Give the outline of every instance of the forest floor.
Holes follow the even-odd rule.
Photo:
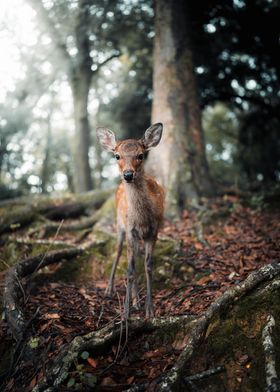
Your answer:
[[[181,247],[172,265],[172,272],[168,277],[157,281],[153,292],[155,317],[182,315],[198,316],[229,288],[241,282],[253,271],[264,265],[280,259],[280,212],[266,208],[253,208],[240,202],[238,197],[227,197],[213,200],[207,207],[206,213],[199,210],[185,211],[181,219],[175,222],[165,221],[159,237],[170,237],[180,242]],[[72,341],[75,336],[83,335],[120,321],[122,317],[125,289],[125,280],[119,276],[116,283],[116,294],[111,298],[106,298],[104,292],[107,282],[102,270],[99,274],[98,259],[93,282],[69,282],[46,280],[43,285],[37,285],[25,299],[24,310],[26,320],[30,321],[26,339],[32,351],[29,357],[20,353],[26,359],[15,361],[3,388],[6,392],[19,391],[31,391],[44,376],[52,359],[56,356],[63,345]],[[121,340],[110,347],[105,355],[94,355],[88,351],[83,352],[71,369],[67,381],[60,387],[60,391],[75,390],[124,391],[134,384],[150,381],[147,390],[154,391],[154,383],[162,374],[171,368],[182,349],[182,343],[151,347],[146,338],[141,337],[131,340]],[[230,379],[228,391],[239,391],[243,379],[247,376],[253,360],[248,352],[239,349],[225,365]],[[6,323],[3,319],[0,325],[1,348],[14,344]],[[71,242],[75,238],[75,234],[57,234],[48,240]],[[141,310],[132,310],[132,318],[144,319],[144,299],[145,289],[142,290]],[[201,371],[194,363],[192,373]],[[12,236],[19,236],[23,233],[13,233]]]

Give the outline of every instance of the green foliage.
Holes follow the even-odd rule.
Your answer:
[[[87,360],[85,359],[89,358],[89,353],[87,351],[83,351],[85,352],[82,352],[80,356],[81,356],[82,359]]]
[[[76,382],[75,378],[70,378],[68,382],[67,383],[67,387],[70,388],[74,386]]]
[[[206,107],[203,113],[203,127],[205,131],[206,152],[211,172],[216,181],[231,185],[235,179],[236,183],[239,179],[239,168],[237,159],[238,137],[239,123],[238,112],[234,112],[226,105],[222,103],[217,103],[213,106]]]
[[[250,206],[254,209],[258,211],[260,211],[268,207],[267,202],[266,204],[265,199],[264,195],[261,195],[257,194],[252,196],[250,200]]]
[[[71,375],[67,382],[67,388],[73,388],[73,390],[80,390],[86,386],[91,388],[95,387],[97,382],[97,378],[94,374],[87,372],[86,373],[85,365],[80,363],[79,364],[76,360],[75,365],[75,370],[71,372]],[[86,361],[89,357],[89,353],[85,351],[80,354],[81,358]]]
[[[125,41],[122,44],[122,50],[123,54],[120,58],[120,69],[110,79],[118,94],[111,98],[109,102],[102,101],[102,92],[100,93],[101,103],[99,108],[98,119],[99,123],[105,123],[109,127],[115,130],[124,138],[129,137],[141,137],[144,131],[150,124],[152,93],[153,42],[153,12],[151,2],[143,2],[139,1],[136,7],[133,8],[129,20],[130,26],[125,36],[121,33],[122,39],[125,37]],[[103,90],[101,80],[101,90]]]
[[[34,337],[30,338],[28,343],[31,348],[34,349],[38,348],[39,342],[39,337]]]

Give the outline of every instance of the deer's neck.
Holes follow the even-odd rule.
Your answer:
[[[147,201],[147,185],[144,177],[141,178],[136,181],[131,183],[125,183],[125,189],[127,197],[128,205],[129,210],[131,210],[138,207],[139,206],[143,206]]]
[[[126,182],[124,183],[127,200],[129,204],[133,204],[134,201],[142,198],[143,196],[147,191],[147,186],[146,182],[144,178],[141,178],[136,181],[128,183]]]

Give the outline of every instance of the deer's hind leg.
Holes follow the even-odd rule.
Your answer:
[[[153,264],[152,255],[155,243],[155,240],[147,240],[149,241],[145,241],[145,265],[146,279],[147,285],[146,308],[146,316],[147,318],[154,317],[153,303],[152,300],[152,272]]]
[[[127,233],[127,261],[128,261],[127,280],[126,296],[125,303],[125,317],[128,318],[130,311],[131,299],[133,300],[133,304],[135,307],[139,307],[138,290],[136,279],[135,263],[138,250],[138,239],[131,233]]]

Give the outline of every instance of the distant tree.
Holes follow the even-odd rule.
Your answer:
[[[167,193],[167,203],[172,210],[176,210],[178,206],[184,206],[187,196],[204,195],[210,194],[213,188],[209,175],[205,152],[205,144],[201,121],[201,115],[196,78],[194,71],[193,55],[189,32],[190,28],[189,13],[186,1],[182,0],[177,1],[169,0],[156,0],[155,17],[154,75],[153,80],[154,94],[152,116],[152,122],[163,122],[164,126],[163,139],[158,148],[151,152],[149,158],[149,164],[165,186]]]
[[[48,33],[61,59],[61,65],[65,71],[72,91],[76,136],[76,143],[74,147],[75,187],[76,191],[81,192],[91,189],[93,185],[89,161],[90,133],[88,110],[88,98],[92,82],[97,76],[103,66],[113,59],[120,56],[122,47],[126,45],[124,37],[128,31],[135,30],[141,27],[142,2],[136,5],[132,2],[123,3],[117,0],[100,0],[56,1],[51,3],[41,0],[28,0],[37,13],[43,27]],[[57,62],[56,56],[53,56],[50,61]]]
[[[92,79],[97,73],[101,67],[113,58],[119,56],[120,52],[116,47],[115,37],[112,35],[110,40],[106,30],[111,17],[114,1],[93,2],[90,0],[80,0],[76,2],[58,2],[48,3],[41,0],[28,0],[31,5],[35,9],[44,29],[47,30],[60,57],[61,64],[65,71],[72,91],[73,101],[76,136],[76,142],[74,150],[75,188],[77,192],[82,192],[90,189],[93,187],[88,155],[90,143],[90,129],[88,115],[88,97]],[[56,57],[54,56],[48,60],[56,62]],[[100,45],[102,41],[102,50]]]
[[[218,101],[216,104],[206,107],[203,112],[203,128],[205,131],[205,137],[207,158],[211,171],[211,175],[215,178],[215,182],[221,185],[240,185],[240,178],[241,176],[238,155],[238,143],[240,124],[240,110],[236,110],[234,111],[225,104]]]
[[[19,156],[13,156],[12,158],[13,162],[11,161],[11,157],[13,150],[11,143],[16,134],[19,137],[24,137],[25,134],[28,128],[29,119],[27,110],[22,104],[15,99],[8,103],[7,105],[8,99],[5,103],[5,105],[0,105],[0,183],[5,181],[5,174],[9,173],[12,166],[16,165],[20,165],[21,160]]]

